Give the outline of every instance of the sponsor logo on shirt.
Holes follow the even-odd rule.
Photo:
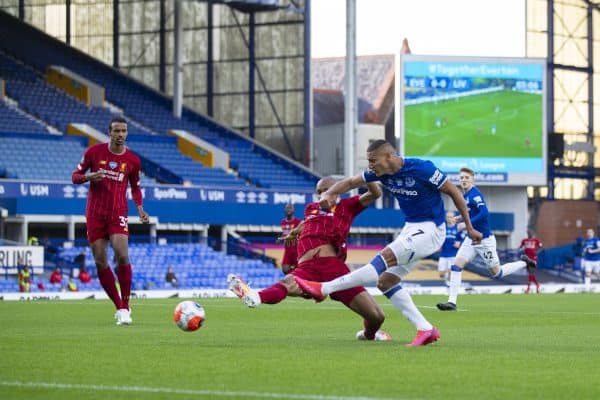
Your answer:
[[[102,168],[101,168],[96,172],[104,172],[105,176],[105,178],[110,179],[116,181],[122,182],[124,178],[124,174],[119,172],[106,169]],[[115,162],[115,166],[116,168],[116,164]]]
[[[389,187],[388,188],[392,193],[396,195],[411,196],[418,196],[418,192],[415,190],[408,190],[403,188],[399,188]]]
[[[443,178],[443,174],[438,170],[436,168],[436,170],[432,176],[430,177],[429,181],[433,184],[437,186]]]

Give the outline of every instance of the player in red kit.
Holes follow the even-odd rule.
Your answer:
[[[528,279],[527,288],[524,292],[529,294],[531,282],[535,283],[536,287],[536,292],[539,293],[540,288],[540,284],[535,275],[535,270],[537,266],[538,251],[542,248],[542,243],[537,239],[532,231],[528,231],[528,237],[522,240],[520,247],[524,254],[523,255],[522,260],[526,262],[527,266],[526,266],[528,273]]]
[[[142,223],[149,223],[149,217],[142,207],[142,195],[139,183],[140,171],[140,159],[124,145],[128,134],[126,119],[114,117],[109,124],[109,142],[93,145],[87,149],[72,176],[72,182],[77,185],[90,181],[90,186],[86,209],[87,238],[93,253],[99,279],[105,291],[116,307],[115,317],[118,325],[130,325],[132,322],[129,302],[132,274],[128,253],[128,208],[126,195],[128,182],[131,187],[131,193]],[[114,251],[117,265],[117,273],[121,294],[117,290],[115,278],[108,262],[107,249],[109,241]]]
[[[289,296],[299,296],[306,297],[295,281],[294,276],[298,276],[306,279],[311,278],[318,281],[325,281],[345,274],[350,271],[345,262],[347,253],[346,242],[351,225],[355,217],[382,194],[378,184],[368,184],[369,191],[361,195],[343,199],[329,210],[323,210],[318,203],[309,203],[305,208],[305,218],[298,227],[292,230],[286,238],[286,242],[296,242],[299,256],[297,267],[276,284],[258,292],[253,291],[240,277],[231,274],[228,279],[230,289],[250,307],[258,307],[261,303],[277,304]],[[357,332],[357,338],[363,340],[390,340],[389,334],[379,330],[386,316],[379,306],[362,286],[333,293],[331,298],[341,302],[364,318],[364,330]],[[320,180],[317,184],[316,191],[319,196],[335,183],[334,178],[328,177]]]
[[[296,241],[287,241],[285,241],[283,257],[281,263],[283,272],[287,274],[297,266],[297,250]],[[294,228],[295,228],[301,223],[300,219],[294,216],[294,208],[293,204],[289,203],[285,207],[285,218],[281,222],[282,234],[278,240],[284,240]]]

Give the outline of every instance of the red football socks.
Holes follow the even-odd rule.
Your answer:
[[[131,291],[132,279],[132,269],[130,264],[125,265],[121,265],[117,267],[117,275],[120,287],[122,303],[124,308],[129,309],[129,300]]]
[[[262,303],[271,304],[277,304],[283,300],[287,297],[288,291],[286,287],[280,283],[276,283],[270,287],[262,290],[258,292],[260,299]]]
[[[123,304],[116,287],[116,283],[115,278],[111,269],[108,265],[107,267],[102,269],[98,268],[98,274],[99,280],[102,286],[109,297],[113,302],[117,310],[123,308]]]

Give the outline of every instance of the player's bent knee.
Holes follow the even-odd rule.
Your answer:
[[[403,265],[407,264],[413,260],[415,253],[412,242],[406,240],[406,238],[399,237],[388,245],[384,251],[388,251],[393,254],[394,264],[388,264],[391,265]]]
[[[396,275],[388,273],[385,273],[380,276],[378,281],[377,286],[380,291],[384,292],[386,291],[400,282],[400,278]]]

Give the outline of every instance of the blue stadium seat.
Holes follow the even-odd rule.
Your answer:
[[[131,243],[129,253],[133,268],[133,287],[138,290],[145,288],[166,289],[171,288],[164,283],[164,275],[168,265],[172,265],[179,282],[181,288],[194,288],[199,289],[206,288],[223,289],[227,288],[226,278],[229,273],[237,273],[246,278],[255,286],[267,286],[280,279],[283,275],[279,269],[274,268],[272,264],[260,260],[246,259],[216,251],[204,244],[169,244],[161,246],[150,244]],[[62,249],[60,255],[66,259],[73,259],[84,248],[78,247],[68,249]],[[88,253],[85,263],[93,265],[92,255]],[[89,269],[95,276],[95,269]],[[111,253],[108,259],[112,259]]]
[[[279,187],[312,188],[318,177],[304,170],[273,153],[256,145],[250,141],[219,124],[188,109],[184,109],[181,118],[176,118],[172,115],[170,99],[111,68],[59,42],[53,40],[17,21],[7,21],[0,28],[0,34],[3,38],[0,49],[23,62],[25,66],[1,55],[7,65],[7,91],[11,97],[17,98],[21,108],[63,131],[69,122],[86,122],[104,133],[106,123],[111,115],[107,108],[99,107],[89,107],[45,83],[40,77],[50,64],[63,66],[96,83],[105,88],[107,99],[125,111],[125,115],[131,121],[130,134],[148,134],[157,133],[165,136],[170,129],[185,130],[231,153],[231,165],[249,182],[260,187],[271,188]],[[266,170],[282,171],[286,179],[275,179],[270,175],[254,177]],[[26,35],[28,43],[27,49],[18,45]],[[246,162],[242,161],[242,155],[250,155]],[[213,183],[220,184],[220,180]]]

